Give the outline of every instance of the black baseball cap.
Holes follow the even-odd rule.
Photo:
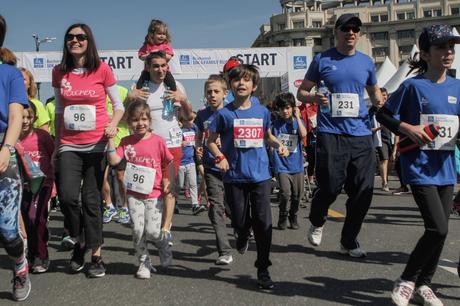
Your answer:
[[[423,31],[419,37],[419,45],[420,49],[424,50],[428,50],[431,45],[439,45],[448,42],[452,41],[456,44],[460,44],[460,36],[454,35],[451,25],[441,24],[435,24],[424,28]]]
[[[347,13],[342,15],[336,20],[335,27],[336,29],[344,25],[351,24],[361,27],[362,25],[361,19],[353,14],[349,13]]]

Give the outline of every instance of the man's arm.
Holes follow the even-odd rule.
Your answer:
[[[373,105],[379,108],[383,106],[384,102],[383,97],[381,93],[381,91],[378,85],[373,85],[375,86],[366,86],[366,90]]]
[[[304,79],[301,84],[297,93],[297,99],[303,103],[328,105],[327,104],[329,103],[328,98],[323,95],[317,92],[315,93],[311,93],[312,88],[316,86],[316,83],[312,81],[305,79]]]

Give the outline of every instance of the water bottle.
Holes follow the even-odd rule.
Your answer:
[[[324,81],[322,80],[321,79],[318,89],[318,93],[322,94],[323,95],[328,99],[329,103],[328,105],[326,105],[320,104],[320,111],[325,114],[331,112],[330,106],[330,94],[331,94]]]
[[[164,102],[163,115],[165,117],[167,117],[174,112],[174,108],[173,104],[171,100],[166,100],[164,94],[163,96],[163,104]],[[166,87],[166,90],[169,90],[169,87]]]

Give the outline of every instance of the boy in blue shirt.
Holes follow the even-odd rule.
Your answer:
[[[244,254],[248,248],[250,229],[252,227],[255,237],[257,248],[257,258],[255,265],[258,270],[257,274],[259,287],[263,289],[272,289],[274,286],[267,268],[271,265],[269,257],[272,235],[272,223],[270,202],[271,178],[269,170],[269,158],[265,147],[266,143],[276,148],[281,156],[288,156],[290,152],[270,132],[270,113],[265,107],[252,102],[250,98],[257,88],[260,76],[256,66],[243,64],[236,67],[229,72],[229,82],[235,99],[219,111],[209,127],[210,135],[207,143],[210,151],[215,157],[216,166],[225,173],[223,177],[225,192],[231,211],[232,224],[237,235],[236,248],[240,254]],[[221,148],[216,142],[220,134]]]
[[[212,122],[219,110],[223,108],[224,103],[224,99],[227,94],[227,85],[225,79],[219,75],[211,75],[205,83],[204,90],[208,105],[205,109],[198,111],[195,121],[198,128],[196,143],[197,151],[197,156],[201,159],[204,166],[204,176],[206,184],[206,189],[210,205],[208,215],[215,232],[217,249],[219,255],[216,261],[216,265],[227,265],[233,262],[232,250],[227,236],[224,195],[224,185],[221,171],[215,164],[215,157],[206,146],[203,147],[209,136],[209,124]]]
[[[285,230],[287,226],[288,216],[290,225],[292,229],[299,229],[297,218],[297,214],[304,187],[304,175],[302,147],[302,139],[306,137],[307,133],[294,97],[291,93],[282,93],[275,98],[275,105],[280,114],[280,118],[274,121],[271,129],[273,134],[284,146],[288,148],[290,155],[287,157],[282,157],[275,151],[273,155],[274,159],[274,168],[280,187],[280,198],[278,228],[281,230]],[[288,205],[290,209],[288,213]]]

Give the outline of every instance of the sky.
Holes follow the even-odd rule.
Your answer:
[[[65,30],[73,23],[82,22],[88,24],[92,29],[99,50],[137,50],[142,45],[150,19],[160,19],[167,23],[171,34],[173,48],[248,48],[257,37],[261,25],[269,23],[270,15],[281,13],[280,0],[175,0],[171,1],[139,0],[135,1],[83,0],[74,1],[52,0],[29,1],[21,0],[3,0],[0,9],[0,14],[4,16],[9,26],[4,46],[15,52],[34,51],[35,45],[32,34],[37,33],[40,38],[49,37],[57,37],[53,43],[41,44],[40,51],[62,51]],[[199,105],[203,95],[203,80],[181,80],[194,106]],[[41,101],[53,94],[49,84],[42,84]]]

